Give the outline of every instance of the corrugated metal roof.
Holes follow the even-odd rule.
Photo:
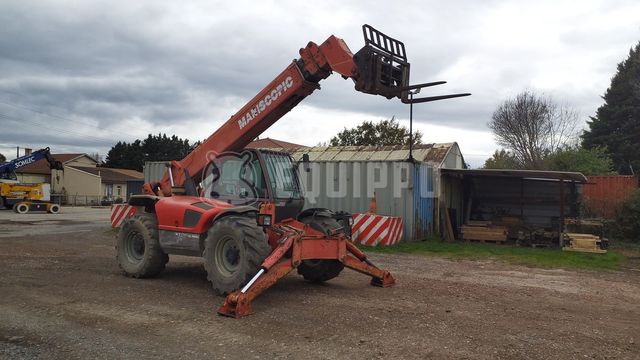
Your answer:
[[[290,153],[294,159],[300,159],[304,153],[309,155],[310,161],[403,161],[408,159],[409,155],[409,149],[408,145],[399,145],[397,146],[343,146],[327,147],[319,146],[292,150],[283,148],[279,149],[270,149]],[[414,145],[412,152],[415,160],[439,165],[443,162],[452,147],[457,146],[457,143],[445,143],[439,144],[434,143],[430,144],[426,144]]]
[[[576,172],[545,171],[539,170],[516,170],[494,169],[441,169],[441,173],[444,175],[481,176],[489,177],[493,176],[498,177],[511,177],[535,179],[569,180],[583,183],[587,183],[587,178],[582,173]]]

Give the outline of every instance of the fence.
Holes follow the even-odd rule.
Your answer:
[[[585,206],[589,216],[608,218],[613,218],[617,211],[632,189],[638,188],[638,179],[634,176],[587,176],[588,183],[583,186],[583,194]]]
[[[114,203],[121,203],[125,200],[121,198],[116,199],[108,200],[102,195],[81,195],[77,194],[73,195],[65,194],[51,194],[51,202],[61,205],[80,206],[103,206],[110,205]]]

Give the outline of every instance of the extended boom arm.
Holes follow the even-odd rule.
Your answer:
[[[159,186],[164,196],[171,196],[173,187],[185,186],[189,179],[199,182],[203,176],[203,171],[212,157],[226,151],[237,151],[242,149],[319,87],[319,82],[335,72],[342,76],[353,80],[357,91],[385,96],[390,99],[396,97],[408,102],[408,90],[439,84],[444,82],[413,85],[409,85],[409,68],[403,43],[379,32],[368,25],[364,25],[363,29],[365,37],[366,45],[354,56],[343,40],[332,35],[320,45],[311,42],[304,48],[300,49],[300,57],[291,64],[205,141],[181,161],[171,161]],[[414,99],[413,102],[432,101],[450,97],[465,96],[470,94],[457,94],[430,98]],[[146,186],[146,191],[150,192],[151,186]]]
[[[31,154],[20,157],[6,163],[0,164],[0,175],[4,173],[11,173],[20,168],[33,163],[42,159],[45,159],[49,164],[50,169],[63,170],[63,166],[61,162],[56,160],[52,157],[50,153],[50,149],[48,147],[32,152]]]

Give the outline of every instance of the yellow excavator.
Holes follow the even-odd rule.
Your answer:
[[[0,209],[12,209],[16,212],[22,214],[32,211],[46,211],[50,213],[58,213],[60,210],[60,205],[50,202],[50,184],[44,183],[20,183],[17,179],[15,171],[20,168],[44,159],[49,163],[50,169],[63,170],[63,165],[60,161],[56,161],[50,154],[49,147],[32,152],[32,153],[15,159],[11,161],[0,164]]]

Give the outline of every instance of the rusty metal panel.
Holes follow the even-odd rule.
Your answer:
[[[610,218],[614,217],[617,211],[632,189],[638,188],[638,178],[634,176],[587,176],[588,181],[583,187],[583,193],[585,205],[589,212],[587,215],[599,217]]]

